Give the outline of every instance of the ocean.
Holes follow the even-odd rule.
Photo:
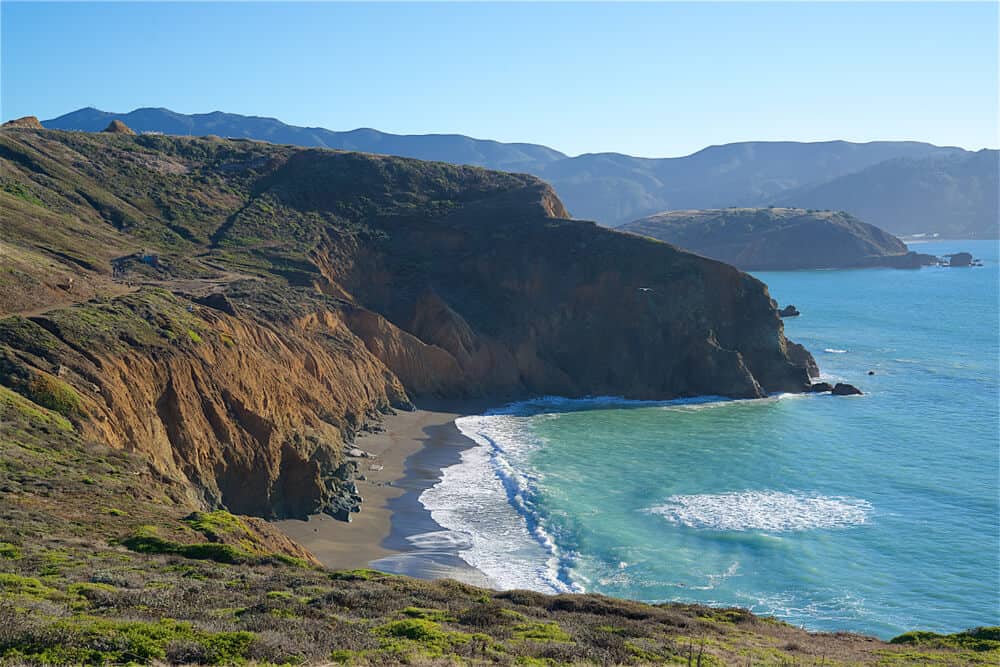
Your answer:
[[[575,400],[547,396],[457,420],[458,429],[476,442],[419,500],[440,526],[461,536],[460,557],[503,588],[594,592],[652,602],[687,601],[748,608],[813,630],[858,632],[888,638],[915,628],[951,633],[978,625],[1000,625],[1000,468],[998,244],[992,241],[934,241],[911,247],[935,255],[967,249],[986,263],[982,268],[867,269],[756,273],[780,305],[795,304],[803,315],[785,321],[786,334],[812,351],[826,380],[856,383],[864,396],[782,395],[751,401],[708,397],[667,402],[637,402],[608,397]]]

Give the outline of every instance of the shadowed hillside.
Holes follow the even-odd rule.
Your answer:
[[[841,208],[897,234],[905,235],[938,233],[942,238],[1000,238],[1000,151],[983,150],[973,153],[965,152],[919,159],[898,159],[890,160],[818,185],[804,187],[781,195],[778,201],[803,207],[822,208]]]

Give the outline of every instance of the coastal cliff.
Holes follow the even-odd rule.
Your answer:
[[[420,396],[514,398],[543,394],[574,396],[609,394],[656,399],[705,394],[751,397],[808,387],[807,360],[785,340],[780,319],[763,283],[731,267],[665,245],[571,219],[550,188],[533,177],[403,159],[239,141],[9,129],[0,134],[6,276],[0,290],[0,383],[34,401],[56,405],[90,437],[149,457],[160,474],[185,483],[193,507],[222,507],[259,516],[296,516],[350,502],[342,451],[358,431],[377,422],[380,414]]]
[[[915,268],[936,263],[937,259],[932,256],[908,251],[907,246],[892,234],[843,212],[770,207],[675,211],[667,211],[622,225],[620,230],[655,238],[702,255],[727,262],[744,270],[778,270],[887,267],[892,268]]]
[[[0,131],[0,602],[0,662],[15,664],[647,664],[654,662],[717,664],[816,662],[843,665],[914,661],[983,664],[997,657],[997,629],[985,627],[953,635],[907,633],[888,643],[848,634],[818,635],[741,610],[678,604],[650,605],[596,595],[547,596],[527,591],[494,591],[449,581],[419,581],[368,570],[332,571],[265,521],[220,509],[266,517],[293,516],[351,504],[351,467],[343,448],[361,431],[378,427],[379,415],[421,396],[515,397],[550,391],[662,397],[707,393],[747,396],[806,387],[809,353],[786,339],[765,286],[734,268],[652,241],[572,221],[548,187],[532,178],[394,159],[210,139],[190,140],[111,133],[96,136],[29,129]]]

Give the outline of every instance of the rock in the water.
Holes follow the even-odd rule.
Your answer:
[[[111,121],[111,123],[103,131],[107,133],[112,133],[130,135],[134,135],[137,133],[134,131],[125,124],[119,120],[116,119]]]
[[[949,255],[949,267],[968,267],[972,265],[973,261],[973,256],[967,252],[962,252]]]
[[[818,393],[829,392],[833,390],[833,387],[829,383],[825,382],[820,382],[812,384],[809,388],[809,392],[814,393]]]
[[[793,305],[790,304],[785,307],[779,311],[779,315],[784,318],[785,317],[796,317],[800,315],[800,311]]]
[[[862,395],[862,393],[859,389],[852,385],[847,383],[837,383],[832,390],[832,394],[840,396],[857,395]]]
[[[875,371],[874,370],[871,370],[867,372],[869,376],[873,376],[875,375]]]
[[[2,127],[12,129],[22,128],[25,129],[44,129],[38,118],[34,116],[27,116],[11,120],[3,123]]]

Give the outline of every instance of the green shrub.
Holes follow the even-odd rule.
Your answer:
[[[21,637],[9,638],[1,648],[0,657],[13,662],[24,661],[45,664],[86,664],[90,665],[132,663],[147,663],[167,660],[171,662],[184,661],[183,655],[176,661],[169,654],[178,646],[184,646],[187,654],[197,655],[198,661],[209,664],[230,664],[246,661],[250,646],[257,636],[248,632],[208,632],[195,628],[189,623],[165,619],[156,622],[116,621],[80,616],[69,619],[56,621],[32,631],[23,632]]]
[[[456,617],[446,611],[433,609],[413,607],[403,608],[402,614],[408,617],[436,622],[453,622],[458,621]]]
[[[11,390],[4,386],[0,386],[0,416],[8,409],[24,418],[36,423],[49,425],[50,424],[63,431],[73,431],[73,426],[66,418],[56,412],[44,409],[38,404]]]
[[[382,628],[384,634],[395,637],[403,638],[422,643],[435,643],[442,640],[447,636],[437,623],[423,619],[411,618],[389,623]]]
[[[39,373],[29,383],[27,389],[29,398],[35,403],[65,416],[77,415],[81,413],[81,399],[74,389],[64,382],[50,375]]]
[[[0,542],[0,559],[15,560],[22,558],[22,551],[15,545],[5,542]]]
[[[239,518],[224,510],[216,510],[209,512],[196,512],[183,519],[190,527],[202,533],[211,541],[222,541],[225,536],[241,538],[249,534],[245,525]]]
[[[519,624],[514,626],[514,637],[518,639],[551,642],[572,642],[572,637],[567,633],[556,622],[529,622]]]
[[[32,577],[28,577],[10,573],[0,573],[0,594],[24,595],[29,597],[46,598],[59,595],[58,591],[43,584],[39,579]]]
[[[991,626],[989,627],[980,627],[953,634],[945,635],[927,631],[911,631],[893,638],[889,643],[898,644],[911,644],[935,648],[956,648],[980,651],[1000,650],[1000,626]]]

